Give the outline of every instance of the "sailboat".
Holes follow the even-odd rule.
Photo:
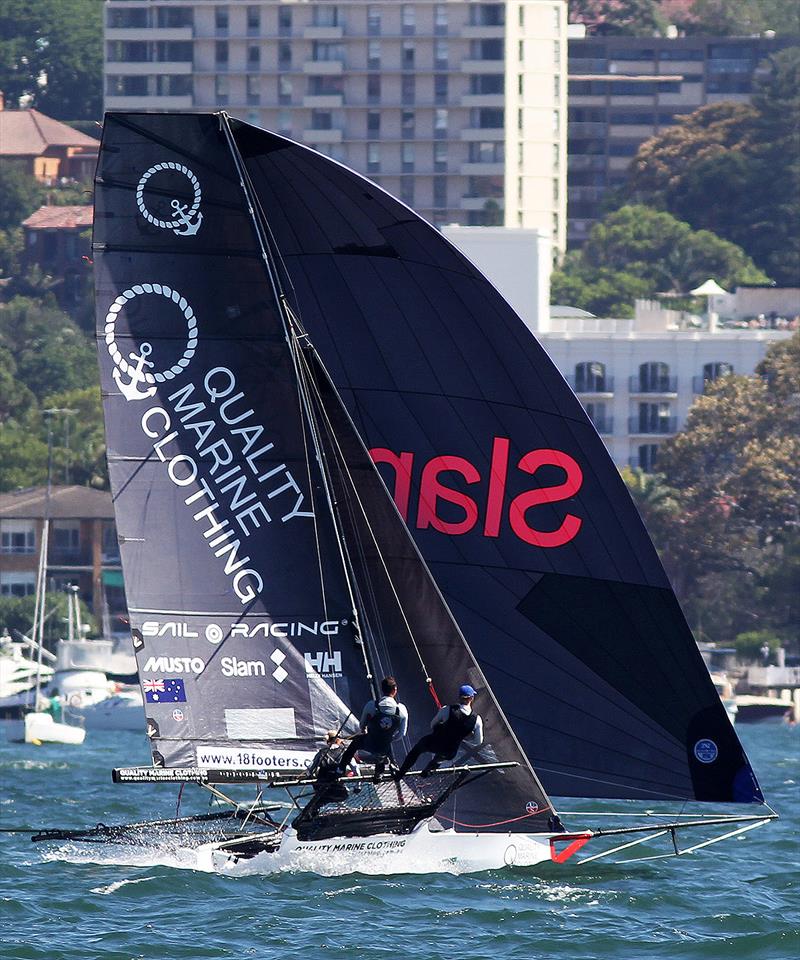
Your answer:
[[[752,829],[775,818],[723,707],[648,536],[601,441],[567,384],[523,323],[487,280],[432,226],[367,179],[307,147],[221,114],[107,114],[96,180],[94,238],[98,340],[112,492],[153,766],[115,769],[116,782],[197,784],[230,809],[150,824],[153,830],[198,828],[197,861],[225,873],[298,870],[380,873],[474,870],[566,860],[605,835],[615,844],[583,862],[665,835],[674,856]],[[360,709],[385,674],[395,676],[410,716],[407,751],[465,682],[476,689],[485,742],[426,777],[413,770],[399,781],[370,769],[338,781],[335,795],[321,789],[309,771],[324,732],[356,733]],[[616,828],[565,825],[550,796],[644,801],[640,822]],[[39,838],[140,843],[148,823],[43,833]],[[719,827],[723,832],[683,850],[676,839],[685,829]],[[727,812],[686,816],[685,803],[722,804]],[[682,805],[680,814],[651,819],[660,800]],[[236,784],[255,784],[256,800],[243,803],[234,796]]]

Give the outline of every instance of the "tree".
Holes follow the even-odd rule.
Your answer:
[[[646,36],[663,35],[666,29],[667,21],[661,12],[658,0],[569,0],[569,8],[570,22],[582,22],[587,26],[587,33],[601,35],[617,35]]]
[[[770,29],[781,35],[795,36],[800,35],[800,7],[795,0],[695,0],[684,13],[677,9],[675,16],[676,23],[687,35],[700,34],[746,36],[756,35]]]
[[[0,229],[5,230],[19,227],[20,223],[44,202],[45,190],[37,181],[14,161],[4,160],[0,162]]]
[[[797,632],[797,621],[791,621],[798,605],[786,573],[800,567],[798,527],[800,496],[796,481],[800,467],[800,333],[772,347],[754,377],[728,376],[716,381],[690,411],[685,430],[662,446],[658,459],[667,485],[676,492],[680,509],[676,522],[655,540],[663,553],[679,559],[675,584],[692,623],[699,624],[712,639],[728,640],[748,630],[776,629],[788,640]]]
[[[92,0],[0,0],[0,88],[4,93],[7,103],[11,104],[23,97],[31,98],[34,106],[56,119],[98,119],[102,112],[102,84],[103,66],[102,31],[103,3]]]
[[[560,271],[554,271],[550,289],[553,302],[568,303],[603,315],[628,316],[633,315],[633,301],[638,297],[652,296],[659,292],[685,293],[712,276],[723,285],[766,282],[767,278],[739,248],[707,231],[693,231],[689,225],[664,212],[641,205],[630,205],[619,209],[594,226],[582,251],[568,255]]]
[[[628,185],[639,200],[667,210],[696,228],[708,229],[743,248],[754,261],[780,284],[796,285],[800,276],[800,235],[796,228],[800,214],[800,47],[792,47],[770,57],[756,82],[752,104],[720,103],[700,108],[657,137],[643,143],[631,164]]]
[[[12,634],[16,631],[30,638],[34,618],[35,596],[0,598],[0,621]],[[66,594],[50,591],[47,595],[45,606],[44,638],[46,647],[52,650],[59,639],[65,638],[67,634],[68,606]],[[83,601],[79,600],[82,623],[90,626],[90,635],[97,636],[99,632],[96,621]]]

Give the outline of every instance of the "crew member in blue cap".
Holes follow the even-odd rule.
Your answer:
[[[464,684],[459,691],[458,703],[442,707],[431,721],[431,732],[423,736],[412,748],[404,760],[395,776],[399,780],[414,765],[421,754],[427,752],[434,755],[423,771],[423,775],[428,775],[436,769],[441,761],[454,759],[462,744],[475,749],[483,743],[483,725],[481,717],[471,709],[476,693],[475,689],[469,684]]]

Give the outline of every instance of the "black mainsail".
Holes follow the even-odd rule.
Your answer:
[[[486,279],[429,224],[368,180],[304,146],[235,121],[235,140],[271,229],[292,306],[302,318],[362,438],[381,467],[399,509],[526,752],[550,793],[575,796],[751,802],[764,799],[752,770],[699,655],[691,633],[645,529],[602,442],[579,403],[534,337]]]
[[[549,802],[396,510],[318,357],[282,299],[268,219],[251,191],[226,116],[110,115],[106,117],[96,184],[94,239],[99,350],[110,472],[128,601],[154,759],[158,766],[302,772],[326,728],[354,731],[358,712],[382,673],[396,673],[412,719],[405,748],[426,730],[440,694],[449,700],[465,679],[477,686],[488,732],[479,760],[512,760],[520,765],[462,790],[442,812],[460,830],[547,831]]]

